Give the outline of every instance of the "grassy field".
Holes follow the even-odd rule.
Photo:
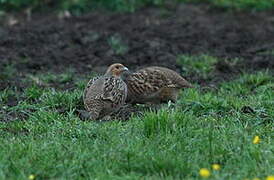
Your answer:
[[[81,121],[77,115],[76,109],[83,106],[81,99],[83,89],[88,79],[79,79],[75,80],[72,71],[61,74],[29,75],[25,80],[33,84],[20,93],[16,88],[9,87],[0,93],[0,104],[2,108],[0,118],[17,117],[8,123],[0,123],[0,179],[140,179],[200,179],[205,178],[218,180],[223,179],[239,180],[248,179],[252,180],[256,178],[270,180],[274,170],[274,159],[273,152],[274,148],[273,133],[274,105],[274,84],[273,73],[266,71],[257,72],[252,74],[244,73],[229,82],[223,82],[215,87],[201,87],[196,84],[195,88],[183,91],[177,104],[173,105],[163,105],[158,111],[148,110],[141,115],[133,115],[129,121],[93,122]],[[40,84],[61,83],[69,83],[74,79],[76,83],[73,88],[66,90],[61,88],[43,87]],[[191,71],[205,76],[210,73],[210,66],[206,67],[191,61],[193,69]],[[13,107],[6,104],[12,99],[20,99],[19,103]],[[189,59],[198,57],[182,56],[177,61],[186,63]],[[217,60],[208,56],[202,56],[202,59],[208,60],[211,64]],[[213,164],[219,164],[221,169],[216,168]],[[201,168],[206,168],[200,173]]]
[[[57,1],[51,0],[0,0],[0,10],[11,11],[17,11],[24,10],[28,8],[39,11],[43,10],[54,9],[58,11],[68,10],[78,15],[84,12],[99,8],[106,9],[113,11],[126,12],[133,12],[138,9],[145,6],[151,6],[165,7],[165,5],[172,2],[175,3],[185,2],[190,3],[207,3],[216,7],[219,7],[227,9],[242,10],[260,10],[273,9],[274,5],[274,0],[221,0],[133,0],[129,1],[119,0],[92,0],[94,1],[86,0],[61,0]]]

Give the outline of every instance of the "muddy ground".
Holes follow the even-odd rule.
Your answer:
[[[203,53],[223,58],[231,58],[238,57],[246,60],[240,64],[238,68],[261,69],[267,68],[274,69],[274,58],[273,54],[262,53],[274,49],[274,12],[226,12],[220,9],[213,9],[206,5],[181,5],[177,7],[161,8],[144,8],[135,13],[112,14],[104,12],[95,12],[79,17],[73,17],[61,20],[52,14],[44,15],[33,14],[31,21],[19,20],[18,23],[12,26],[0,26],[0,62],[1,68],[9,64],[13,63],[20,73],[28,73],[44,71],[54,71],[59,72],[69,67],[73,68],[79,73],[86,73],[92,71],[102,72],[109,64],[116,62],[121,62],[133,69],[140,66],[157,65],[163,65],[179,71],[182,69],[176,63],[177,54],[198,54]],[[121,51],[111,44],[111,39],[118,39],[123,47]]]
[[[176,62],[177,55],[186,54],[194,55],[201,54],[206,54],[224,59],[238,58],[242,59],[237,64],[232,66],[228,62],[220,61],[215,66],[215,79],[208,81],[197,76],[186,77],[189,81],[205,85],[220,80],[229,78],[242,71],[253,71],[265,69],[274,70],[274,11],[262,12],[232,12],[213,8],[206,5],[196,5],[186,4],[182,5],[164,8],[144,8],[134,13],[120,13],[94,12],[79,17],[59,18],[53,14],[34,14],[29,22],[23,16],[14,16],[17,21],[11,26],[8,21],[1,20],[0,33],[0,72],[5,72],[10,65],[17,70],[16,77],[0,74],[0,91],[9,86],[24,88],[25,84],[21,80],[25,74],[37,74],[50,71],[59,73],[64,71],[68,68],[73,68],[77,75],[88,74],[92,71],[102,73],[108,65],[117,62],[123,63],[131,69],[152,65],[166,66],[179,72],[183,69]]]

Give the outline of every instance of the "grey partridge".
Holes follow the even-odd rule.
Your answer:
[[[170,69],[163,67],[153,66],[151,67],[147,67],[139,70],[135,72],[123,77],[123,78],[127,85],[128,89],[128,93],[126,102],[134,104],[139,103],[143,104],[147,103],[156,104],[164,103],[169,101],[176,102],[180,89],[193,87],[187,80],[186,80],[176,72]]]
[[[93,120],[98,120],[118,110],[125,102],[127,95],[127,87],[125,83],[121,78],[121,74],[129,70],[124,65],[116,63],[111,65],[103,76],[97,77],[90,80],[87,85],[84,91],[83,97],[85,109],[89,112],[89,118]]]

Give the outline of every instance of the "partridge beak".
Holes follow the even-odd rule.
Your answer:
[[[121,70],[125,71],[129,71],[130,70],[126,67],[122,67],[124,68]]]

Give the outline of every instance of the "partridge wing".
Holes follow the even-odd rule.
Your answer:
[[[154,70],[158,70],[158,72],[162,74],[168,80],[166,81],[168,85],[167,85],[168,87],[185,88],[189,88],[194,87],[191,84],[178,73],[170,69],[164,67],[152,66],[153,67],[149,67],[146,69]]]
[[[83,98],[85,101],[87,94],[87,93],[90,88],[94,83],[94,82],[100,78],[100,76],[96,76],[98,77],[95,77],[91,79],[90,79],[85,88],[83,94]]]
[[[160,71],[156,69],[152,69],[144,68],[146,69],[142,69],[134,73],[130,76],[129,77],[126,82],[127,82],[128,88],[131,92],[137,95],[141,95],[144,96],[149,95],[158,91],[163,87],[167,86],[167,84],[171,83]]]

